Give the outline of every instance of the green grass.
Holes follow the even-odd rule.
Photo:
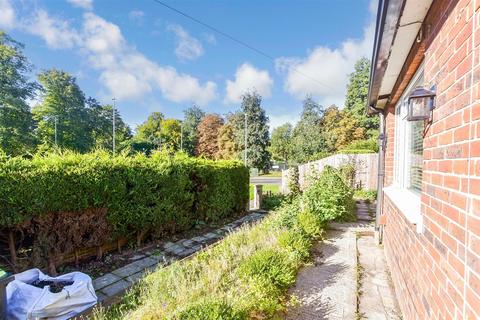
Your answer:
[[[270,191],[274,194],[278,194],[280,191],[280,186],[276,184],[264,184],[262,188],[262,193],[266,193],[269,191]],[[254,185],[252,184],[250,184],[250,190],[249,188],[250,196],[250,200],[253,200],[254,198]]]
[[[280,171],[273,171],[266,174],[261,174],[258,176],[265,177],[282,177],[282,172]]]
[[[367,202],[371,202],[376,200],[377,196],[377,191],[375,190],[369,190],[364,189],[360,190],[355,190],[353,198],[356,200],[363,200]]]
[[[176,262],[147,276],[123,297],[122,301],[108,310],[96,310],[95,319],[177,319],[183,320],[196,319],[200,320],[227,319],[237,320],[250,319],[270,319],[286,308],[287,300],[287,289],[294,284],[297,272],[309,259],[312,243],[322,235],[323,225],[315,215],[307,212],[301,212],[298,200],[284,205],[277,212],[273,213],[260,223],[243,227],[238,231],[229,235],[217,245],[197,254],[190,259]]]

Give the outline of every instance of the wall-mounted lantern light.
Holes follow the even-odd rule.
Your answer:
[[[432,114],[435,107],[435,98],[436,94],[435,91],[435,87],[430,90],[421,87],[417,87],[412,92],[408,98],[408,110],[407,121],[431,120]]]

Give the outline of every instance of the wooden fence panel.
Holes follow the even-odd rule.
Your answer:
[[[325,166],[329,166],[338,168],[346,164],[351,164],[355,166],[356,175],[355,176],[355,185],[361,189],[376,189],[377,185],[378,163],[378,154],[374,153],[370,153],[366,154],[336,154],[319,160],[306,163],[298,166],[300,188],[303,189],[308,185],[308,177],[315,172],[321,173]],[[288,193],[289,169],[285,170],[282,170],[282,184],[281,188],[283,193]]]

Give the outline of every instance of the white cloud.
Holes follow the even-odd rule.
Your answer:
[[[131,10],[128,15],[130,20],[138,24],[142,24],[143,23],[143,19],[145,15],[145,14],[143,11],[139,10]]]
[[[93,8],[93,0],[67,0],[67,2],[68,2],[74,6],[77,7],[87,10],[92,10]]]
[[[217,41],[215,35],[210,33],[205,33],[204,32],[203,37],[207,43],[214,45],[218,44],[217,43]]]
[[[349,39],[343,42],[339,48],[331,48],[323,46],[316,47],[307,56],[302,58],[296,57],[281,57],[276,60],[276,64],[277,70],[286,72],[286,78],[284,84],[284,89],[291,94],[302,100],[307,94],[311,94],[319,99],[320,103],[326,106],[333,104],[342,106],[344,102],[348,76],[353,70],[354,65],[357,60],[363,56],[370,57],[371,53],[375,28],[373,20],[364,30],[362,39]]]
[[[240,102],[243,94],[250,90],[256,90],[261,96],[266,97],[271,96],[271,90],[274,83],[267,70],[260,70],[247,63],[243,63],[237,70],[235,74],[235,80],[226,80],[226,93],[225,102]]]
[[[99,71],[100,75],[99,80],[106,90],[105,95],[114,96],[118,99],[131,99],[155,90],[160,91],[166,99],[176,102],[192,102],[203,105],[216,98],[217,86],[212,80],[202,83],[191,75],[178,73],[175,68],[162,65],[150,60],[132,46],[128,44],[118,26],[102,18],[91,12],[85,12],[83,16],[83,24],[81,29],[73,29],[67,21],[51,16],[44,10],[40,9],[34,12],[32,17],[18,25],[20,29],[43,38],[47,45],[52,48],[67,48],[74,49],[87,58],[91,67]],[[8,2],[0,2],[1,5]]]
[[[203,55],[204,51],[201,42],[197,39],[189,35],[185,29],[179,25],[169,25],[167,29],[175,34],[176,38],[176,44],[175,53],[178,58],[182,61],[190,60],[194,60]]]
[[[9,29],[14,27],[16,17],[15,16],[15,12],[11,3],[9,0],[0,0],[0,27],[4,28]]]
[[[85,13],[84,18],[84,47],[93,67],[101,71],[101,80],[112,95],[120,99],[136,97],[156,89],[160,91],[166,99],[176,102],[192,101],[202,105],[207,103],[216,97],[217,85],[213,82],[209,81],[203,84],[190,75],[178,73],[175,68],[168,66],[162,66],[150,60],[126,43],[118,26],[92,13]]]
[[[45,10],[40,9],[35,14],[32,19],[22,26],[29,32],[35,35],[42,37],[49,47],[54,49],[65,48],[71,48],[80,42],[80,35],[70,27],[67,21],[63,21],[49,16]]]

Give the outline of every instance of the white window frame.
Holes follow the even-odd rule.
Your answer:
[[[395,126],[394,149],[394,169],[393,184],[383,189],[389,198],[404,215],[410,223],[415,224],[419,233],[423,232],[423,218],[421,212],[421,203],[420,192],[408,188],[410,181],[409,169],[410,163],[407,153],[410,148],[411,125],[406,119],[407,111],[408,97],[411,91],[418,85],[422,85],[424,69],[423,63],[422,63],[395,106]]]

